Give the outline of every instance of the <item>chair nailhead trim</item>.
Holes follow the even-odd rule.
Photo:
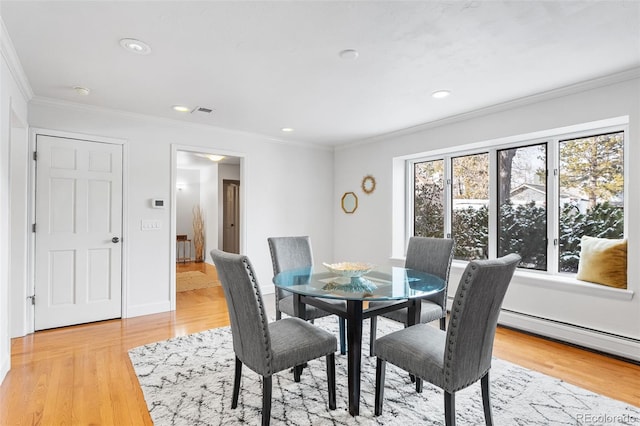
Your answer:
[[[261,300],[256,297],[255,301],[259,304],[260,309],[259,310],[261,314],[260,323],[262,327],[263,335],[263,342],[265,351],[267,355],[266,357],[267,363],[267,374],[270,375],[274,374],[271,362],[270,344],[269,340],[268,327],[268,320],[262,315],[265,311]],[[247,273],[251,280],[254,288],[254,294],[257,295],[260,290],[257,282],[246,258],[243,262]]]
[[[464,298],[468,289],[468,285],[473,277],[473,272],[477,269],[476,265],[472,264],[469,272],[465,275],[463,283],[460,288],[459,298],[453,309],[454,313],[448,331],[447,357],[444,381],[447,385],[451,383],[451,363],[456,346],[457,346],[456,331],[458,324],[458,315],[462,310]],[[466,384],[463,388],[467,386]]]

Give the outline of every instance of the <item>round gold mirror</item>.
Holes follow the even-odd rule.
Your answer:
[[[362,189],[364,193],[369,194],[373,192],[375,190],[376,184],[375,178],[371,175],[368,175],[363,178],[361,185]]]
[[[344,212],[348,214],[354,213],[358,206],[358,200],[356,194],[352,192],[347,192],[343,194],[341,201],[341,206]]]

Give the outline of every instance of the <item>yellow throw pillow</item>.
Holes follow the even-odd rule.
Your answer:
[[[580,259],[578,268],[577,279],[604,285],[623,289],[627,288],[627,239],[608,239],[583,236],[581,240],[581,246]]]

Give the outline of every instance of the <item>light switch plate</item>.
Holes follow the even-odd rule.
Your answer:
[[[161,229],[161,221],[157,220],[142,220],[141,223],[141,230],[147,230],[145,231],[152,230],[157,230]]]

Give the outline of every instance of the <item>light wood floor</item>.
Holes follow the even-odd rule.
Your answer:
[[[188,262],[184,263],[176,263],[176,273],[186,272],[193,271],[198,271],[210,275],[217,277],[217,272],[214,265],[210,264],[206,262]]]
[[[12,339],[12,368],[0,388],[0,425],[152,425],[151,420],[127,353],[131,348],[153,342],[217,327],[228,325],[228,316],[221,287],[177,293],[177,311],[128,319],[107,321],[40,332],[22,338]],[[503,328],[499,328],[496,338],[494,355],[501,358],[564,380],[568,382],[640,407],[640,366]],[[272,297],[265,304],[273,303]]]

